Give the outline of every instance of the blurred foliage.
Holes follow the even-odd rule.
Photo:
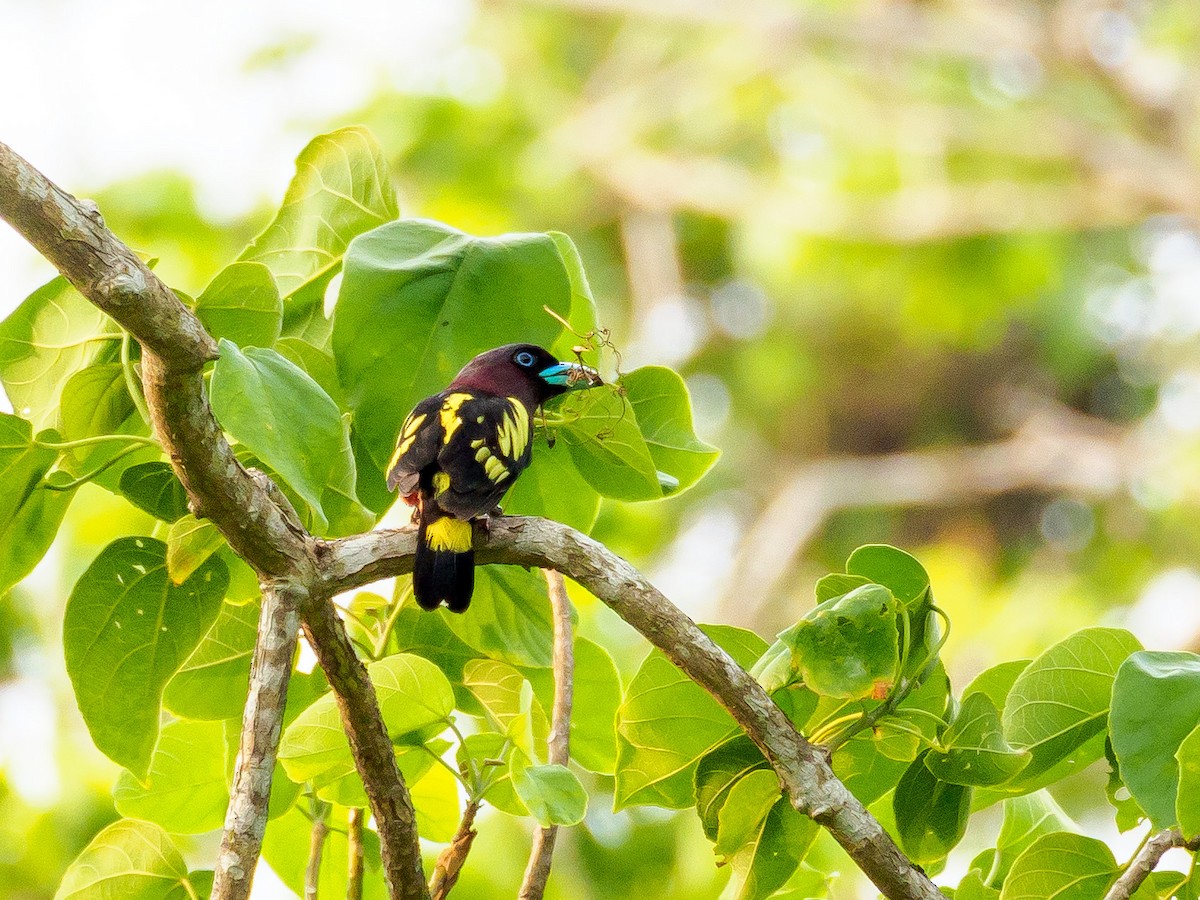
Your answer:
[[[1200,374],[1196,289],[1200,258],[1196,47],[1200,10],[1188,0],[962,4],[898,3],[706,4],[547,2],[480,4],[457,79],[426,95],[387,88],[331,125],[364,122],[379,138],[405,214],[437,218],[473,234],[557,230],[572,236],[626,367],[665,362],[684,374],[693,395],[699,435],[725,451],[709,477],[680,498],[634,506],[604,503],[593,534],[643,568],[694,616],[751,627],[766,639],[813,607],[813,583],[861,544],[883,540],[918,552],[956,629],[943,654],[956,684],[1002,659],[1035,655],[1081,625],[1178,623],[1153,632],[1174,649],[1200,643],[1182,609],[1198,603]],[[47,732],[18,744],[0,736],[1,894],[22,900],[50,897],[66,864],[111,817],[112,766],[97,756],[75,712],[58,642],[69,587],[113,533],[151,534],[151,519],[105,491],[81,488],[46,564],[0,601],[0,704],[53,705]],[[1057,468],[1080,475],[996,493],[917,483],[843,506],[792,509],[818,522],[772,534],[773,550],[804,534],[781,574],[747,591],[748,537],[785,487],[806,476],[812,493],[845,491],[845,471],[813,462],[959,449],[1002,441],[1019,429],[1095,437],[1120,464],[1112,473],[1092,453],[1064,454]],[[715,896],[720,886],[696,816],[634,809],[610,815],[594,794],[587,820],[563,843],[552,895],[604,899],[637,889],[662,898]],[[192,297],[270,220],[274,204],[239,222],[209,221],[185,178],[161,171],[93,192],[110,226]],[[511,896],[520,876],[517,824],[498,816],[486,820],[459,890],[466,896]],[[581,634],[609,647],[627,685],[646,651],[608,611],[578,595]],[[1056,799],[1073,817],[1092,819],[1101,771],[1056,788]],[[313,42],[297,39],[287,52],[302,62]],[[834,896],[854,896],[849,874],[834,884]],[[813,853],[838,858],[822,838]],[[30,768],[31,755],[57,764]]]

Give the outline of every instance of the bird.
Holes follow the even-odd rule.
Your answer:
[[[517,342],[479,354],[463,367],[446,389],[417,403],[402,423],[387,471],[387,486],[415,508],[418,527],[412,586],[417,603],[425,610],[435,610],[443,603],[454,613],[466,612],[474,589],[474,558],[472,521],[495,511],[502,497],[532,460],[532,417],[546,400],[569,391],[603,384],[597,370],[577,362],[562,362],[541,346]]]

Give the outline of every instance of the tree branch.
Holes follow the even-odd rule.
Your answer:
[[[348,853],[347,900],[363,900],[364,856],[364,848],[362,836],[365,814],[363,808],[351,807],[348,811],[347,829]]]
[[[569,763],[569,743],[574,673],[573,639],[570,615],[571,609],[562,574],[552,569],[544,569],[544,574],[547,584],[554,622],[553,669],[555,681],[551,731],[549,737],[548,762],[565,766]],[[558,830],[557,826],[539,828],[535,833],[530,857],[519,893],[519,900],[542,900],[549,877]]]
[[[1106,894],[1104,900],[1129,900],[1156,867],[1164,854],[1169,850],[1176,847],[1196,848],[1186,842],[1178,828],[1170,828],[1159,832],[1151,837]],[[1196,841],[1195,845],[1200,846],[1200,841]]]
[[[502,517],[476,532],[476,562],[551,568],[570,576],[640,632],[683,672],[712,695],[746,731],[776,771],[795,808],[824,826],[888,900],[944,900],[942,893],[904,855],[880,825],[835,776],[823,751],[807,742],[756,681],[628,563],[592,539],[560,523],[534,518]],[[318,553],[323,558],[321,589],[331,594],[411,571],[415,540],[414,528],[375,532],[323,543]]]
[[[320,580],[314,542],[275,485],[263,474],[249,472],[238,462],[213,415],[200,373],[204,363],[217,357],[216,346],[194,314],[105,226],[98,213],[56,186],[10,148],[0,142],[0,215],[34,246],[89,300],[123,326],[143,347],[142,378],[154,428],[188,494],[195,514],[211,519],[237,553],[266,579],[287,582],[310,640],[337,696],[353,754],[379,827],[385,876],[394,900],[424,900],[427,896],[411,799],[401,777],[373,689],[325,592],[311,589]],[[239,858],[238,866],[250,872],[256,860]],[[232,890],[241,882],[227,878],[223,883]],[[229,898],[214,892],[216,900]]]
[[[312,822],[309,856],[305,872],[305,900],[318,900],[319,892],[320,871],[322,862],[325,844],[328,833],[327,817],[329,813],[329,805],[320,801],[314,801],[315,813]]]
[[[472,827],[480,807],[480,800],[470,800],[465,808],[458,828],[450,843],[439,855],[429,886],[431,900],[444,900],[455,885],[477,833]]]
[[[266,582],[264,586],[258,633],[251,669],[248,695],[244,710],[241,736],[228,809],[214,877],[213,896],[227,900],[246,900],[249,896],[254,872],[267,822],[273,770],[282,729],[287,692],[298,635],[297,601],[286,583]]]

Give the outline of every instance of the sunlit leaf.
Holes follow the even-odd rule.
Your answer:
[[[997,888],[1005,881],[1014,862],[1035,840],[1044,835],[1056,832],[1080,832],[1079,828],[1067,815],[1047,791],[1041,790],[1024,796],[1007,799],[1003,802],[1003,821],[990,868],[986,875],[986,883]]]
[[[412,784],[410,789],[420,835],[428,840],[440,842],[450,842],[457,831],[460,817],[460,803],[457,779],[444,767],[436,764],[428,768],[426,774]]]
[[[736,784],[752,772],[769,769],[769,765],[758,749],[746,735],[739,735],[701,757],[695,771],[694,784],[696,807],[706,836],[711,841],[717,841],[720,822],[720,814],[730,797],[730,792]]]
[[[283,883],[298,897],[305,897],[305,876],[311,847],[313,822],[299,805],[269,824],[262,843],[262,858]],[[347,898],[347,865],[337,863],[348,860],[347,823],[347,809],[335,806],[330,811],[317,889],[319,898]],[[363,900],[385,900],[388,896],[381,870],[379,840],[376,832],[364,827],[364,873]]]
[[[63,876],[54,900],[182,900],[189,900],[190,894],[184,883],[188,878],[188,870],[182,856],[167,833],[159,826],[151,822],[123,819],[108,826],[95,837],[72,863]]]
[[[128,771],[122,771],[114,788],[114,799],[117,810],[124,816],[149,820],[176,834],[194,834],[214,830],[222,826],[229,797],[225,774],[225,747],[224,728],[221,722],[191,722],[179,720],[164,726],[143,784]]]
[[[566,421],[559,434],[580,474],[601,495],[621,500],[636,501],[657,499],[663,495],[654,460],[639,428],[637,418],[629,399],[607,387],[597,387],[566,398],[562,403],[561,412]]]
[[[539,572],[508,566],[489,566],[476,569],[475,587],[470,609],[462,616],[444,611],[432,614],[441,616],[449,630],[463,642],[483,655],[506,661],[514,665],[549,667],[552,661],[553,624],[545,581]]]
[[[224,538],[210,519],[200,520],[188,513],[173,523],[168,531],[167,544],[167,569],[173,583],[181,584],[188,578],[225,543]]]
[[[692,420],[691,399],[682,378],[673,370],[659,366],[645,366],[627,374],[620,380],[637,417],[637,423],[657,470],[667,473],[678,481],[676,492],[686,489],[700,479],[718,461],[720,451],[696,437]]]
[[[566,445],[561,441],[550,447],[540,441],[535,445],[532,465],[518,479],[503,500],[504,511],[510,515],[543,516],[588,533],[594,524],[600,508],[601,496],[579,473]]]
[[[250,668],[257,632],[257,623],[260,606],[256,603],[238,605],[224,603],[215,622],[166,687],[163,700],[165,706],[177,715],[200,720],[221,720],[241,716],[248,686]]]
[[[1181,742],[1175,755],[1179,768],[1179,784],[1176,801],[1176,814],[1178,823],[1185,839],[1190,841],[1200,834],[1200,725],[1196,726]]]
[[[1070,833],[1058,832],[1040,836],[1014,862],[1001,892],[1001,900],[1098,900],[1115,879],[1118,872],[1112,852],[1101,840]]]
[[[773,895],[791,878],[818,832],[818,825],[795,810],[786,797],[779,798],[762,822],[759,834],[732,859],[734,874],[732,881],[736,891],[731,895],[738,900],[762,900]]]
[[[573,704],[570,725],[571,762],[596,773],[612,774],[616,764],[616,719],[621,700],[621,682],[613,659],[604,648],[586,639],[577,637],[574,642]],[[551,710],[553,706],[554,680],[552,670],[543,668],[525,670],[525,674],[533,686],[544,710]]]
[[[567,767],[556,764],[545,764],[514,767],[511,774],[514,789],[530,813],[544,827],[555,825],[572,826],[582,821],[587,807],[587,794],[577,777]]]
[[[282,325],[283,305],[271,270],[265,265],[255,262],[235,262],[220,271],[197,298],[195,312],[210,335],[216,339],[228,339],[241,347],[271,347],[279,337]]]
[[[771,769],[756,769],[747,773],[732,784],[718,814],[718,831],[713,852],[730,857],[746,844],[757,838],[761,830],[761,825],[767,814],[779,799],[781,790],[777,774]]]

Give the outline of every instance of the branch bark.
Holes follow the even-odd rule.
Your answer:
[[[301,619],[338,699],[354,756],[379,827],[385,876],[393,900],[425,900],[427,896],[411,799],[400,774],[373,689],[325,592],[311,589],[320,581],[316,545],[269,477],[246,470],[235,457],[213,415],[202,379],[202,366],[217,356],[216,345],[192,312],[105,226],[97,210],[60,189],[8,146],[0,142],[0,215],[34,246],[88,299],[126,329],[143,346],[142,378],[154,428],[187,492],[195,515],[210,518],[237,553],[265,579],[288,583]],[[228,894],[214,893],[215,900],[236,900],[257,860],[239,855],[236,865],[244,877],[223,879]],[[231,804],[255,806],[249,787],[255,779],[243,779],[245,793],[231,795]],[[253,846],[234,835],[228,839],[248,852]],[[270,771],[260,775],[255,792],[270,780]]]
[[[569,761],[569,742],[574,678],[573,638],[570,615],[571,609],[562,574],[552,569],[545,569],[544,573],[552,609],[554,625],[553,666],[555,686],[552,714],[552,728],[549,736],[548,759],[550,763],[566,766]],[[541,900],[548,882],[558,830],[557,826],[538,828],[534,835],[532,850],[519,893],[519,900]]]
[[[273,770],[282,729],[287,692],[298,635],[297,601],[287,583],[264,583],[258,635],[251,667],[249,691],[244,710],[242,729],[231,794],[214,877],[213,896],[227,900],[247,900],[267,821]]]
[[[560,523],[535,518],[503,517],[476,531],[477,563],[504,563],[554,569],[571,577],[612,609],[657,647],[680,669],[715,698],[745,730],[777,772],[793,806],[825,827],[851,858],[889,900],[944,900],[943,895],[903,853],[866,809],[835,776],[823,751],[805,740],[757,682],[629,564],[596,541]],[[320,552],[323,561],[321,589],[331,594],[355,588],[379,579],[411,572],[416,530],[409,528],[369,533],[324,543]]]
[[[429,886],[431,900],[444,900],[456,884],[460,873],[478,832],[472,827],[480,807],[480,800],[470,800],[465,808],[458,828],[450,843],[439,855]]]
[[[1172,848],[1186,846],[1194,850],[1184,839],[1178,828],[1170,828],[1159,832],[1151,837],[1134,859],[1105,895],[1105,900],[1129,900],[1156,867],[1164,854]],[[1200,847],[1200,840],[1196,844]]]

